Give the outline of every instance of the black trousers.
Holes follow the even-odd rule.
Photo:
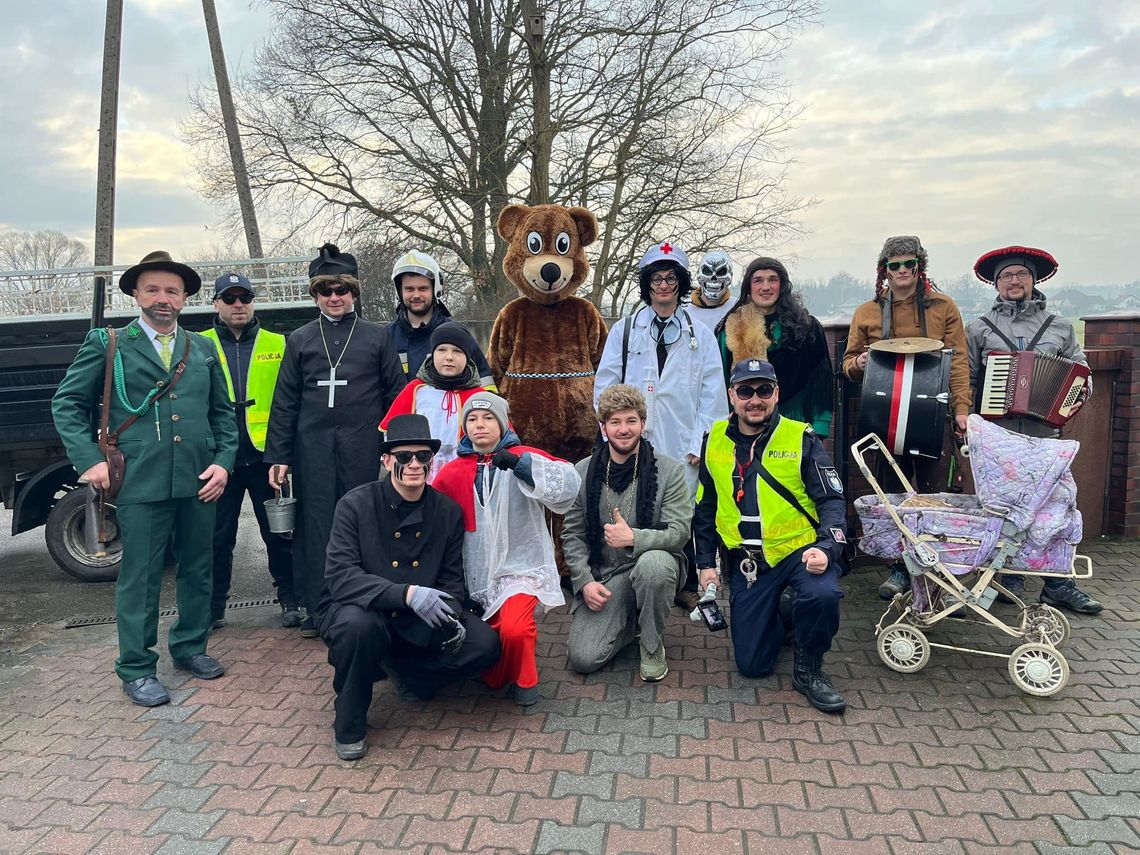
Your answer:
[[[213,540],[213,593],[211,599],[211,615],[216,618],[224,612],[231,584],[234,552],[241,509],[247,492],[252,501],[261,536],[267,550],[269,570],[279,600],[283,603],[295,604],[297,599],[294,591],[291,538],[270,532],[264,502],[274,498],[276,494],[268,483],[268,464],[259,462],[235,468],[217,505],[217,518]]]
[[[392,668],[411,691],[422,698],[429,698],[446,685],[477,676],[492,666],[500,658],[501,646],[497,633],[478,617],[466,612],[461,616],[467,634],[463,645],[454,653],[445,653],[410,644],[395,631],[390,614],[349,604],[332,603],[322,617],[321,632],[329,650],[327,659],[334,669],[335,712],[334,731],[337,742],[349,743],[361,740],[366,735],[368,711],[372,700],[374,683],[387,675],[382,661]]]
[[[737,549],[729,552],[727,571],[730,575],[731,631],[736,663],[741,674],[747,677],[760,677],[771,673],[784,642],[785,631],[779,611],[780,594],[790,586],[796,593],[792,614],[796,645],[809,655],[822,654],[829,650],[840,623],[840,602],[844,593],[838,582],[843,572],[840,564],[833,561],[822,575],[809,573],[802,562],[803,546],[760,575],[750,589],[738,568],[742,555]]]

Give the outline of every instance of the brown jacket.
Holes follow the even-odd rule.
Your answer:
[[[952,298],[939,292],[930,292],[925,313],[928,337],[942,340],[945,346],[954,349],[951,364],[950,389],[953,415],[967,415],[971,409],[972,398],[965,328],[958,308]],[[863,372],[856,364],[857,357],[871,344],[883,338],[880,304],[872,300],[858,306],[852,318],[847,345],[842,364],[843,373],[853,382],[862,382]],[[892,322],[894,338],[923,336],[918,320],[916,299],[913,294],[906,299],[892,301]]]

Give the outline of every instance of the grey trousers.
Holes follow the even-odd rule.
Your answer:
[[[595,612],[579,599],[575,605],[567,650],[571,666],[578,673],[590,673],[599,669],[611,660],[639,634],[641,642],[648,650],[655,651],[661,642],[666,619],[674,598],[684,579],[684,567],[673,554],[662,550],[651,550],[642,554],[630,571],[613,577],[604,583],[612,596],[602,610]]]

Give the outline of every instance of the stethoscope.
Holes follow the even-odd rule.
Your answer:
[[[698,343],[691,317],[685,309],[679,308],[662,328],[651,320],[648,331],[650,338],[656,343],[663,338],[667,346],[674,343],[677,339],[670,341],[665,332],[671,327],[675,325],[678,331],[678,339],[681,333],[681,323],[677,318],[678,313],[683,315],[688,329],[689,349],[695,352],[698,348]],[[638,316],[642,312],[650,307],[644,305],[634,314],[631,324],[635,324]]]

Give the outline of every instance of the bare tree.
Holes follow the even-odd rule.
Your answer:
[[[7,231],[0,232],[0,270],[39,270],[75,268],[91,264],[91,252],[83,242],[53,230],[43,230],[35,232]]]
[[[551,201],[587,206],[598,214],[603,231],[589,295],[611,313],[620,309],[640,254],[649,244],[669,237],[688,248],[756,249],[790,227],[800,202],[781,193],[784,163],[779,138],[798,113],[773,65],[796,32],[817,10],[816,0],[692,0],[682,5],[655,0],[547,0],[542,62],[550,75],[550,116],[536,145],[532,69],[523,0],[270,0],[278,24],[271,40],[258,54],[254,71],[238,87],[240,123],[254,191],[298,229],[333,228],[346,216],[384,245],[413,245],[457,258],[469,275],[474,303],[490,312],[515,293],[500,271],[506,247],[493,228],[500,210],[513,200],[543,197],[531,185],[533,152],[549,153],[549,192]],[[208,195],[232,200],[219,113],[209,92],[198,92],[196,118],[183,129],[196,148]]]

